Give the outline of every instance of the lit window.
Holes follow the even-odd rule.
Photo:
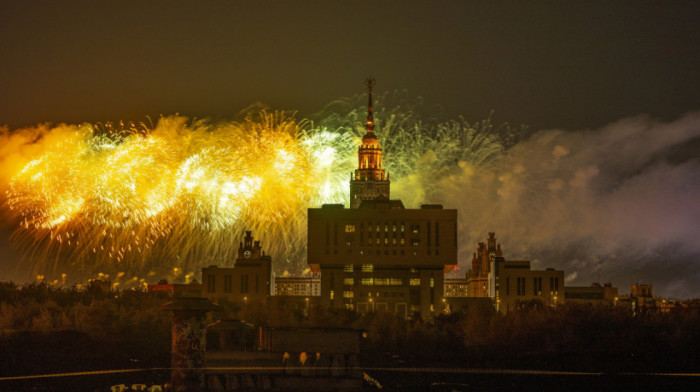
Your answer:
[[[405,241],[404,238],[401,238],[400,241],[400,245],[405,245]]]
[[[413,234],[418,234],[420,231],[420,225],[416,224],[411,226],[411,230]]]
[[[389,285],[390,283],[390,279],[386,278],[375,278],[374,280],[374,284],[377,285]]]
[[[354,285],[354,279],[352,278],[344,278],[344,284],[346,285],[350,285],[350,286]]]
[[[374,279],[372,278],[362,278],[361,280],[361,284],[364,285],[370,286],[374,284]]]
[[[345,232],[347,233],[351,233],[355,232],[355,225],[345,225]]]
[[[373,272],[373,264],[363,264],[362,267],[362,272],[369,273]]]
[[[344,267],[344,272],[353,272],[354,269],[354,265],[352,264],[346,264]]]
[[[333,300],[334,298],[334,290],[331,290],[330,293],[330,299]]]
[[[410,285],[413,286],[420,286],[420,278],[411,278],[409,282]]]
[[[391,278],[390,281],[390,285],[395,286],[402,286],[403,284],[403,280],[399,278]]]
[[[411,242],[413,246],[418,246],[420,242],[418,239],[412,239]]]
[[[434,278],[431,277],[430,280],[430,286],[431,288],[434,287]]]
[[[346,298],[353,298],[354,296],[354,292],[352,291],[344,291],[343,293],[343,297]]]
[[[385,224],[384,229],[385,232],[388,232],[388,224]]]
[[[384,245],[388,245],[388,238],[384,238]]]
[[[392,229],[393,232],[396,232],[397,228],[396,224],[394,222]]]

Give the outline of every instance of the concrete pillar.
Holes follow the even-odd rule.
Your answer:
[[[174,301],[163,305],[161,310],[173,312],[172,332],[171,371],[171,383],[173,392],[199,391],[203,389],[204,379],[202,370],[205,366],[206,336],[206,326],[205,317],[207,312],[221,310],[221,306],[212,303],[205,298],[176,298]]]

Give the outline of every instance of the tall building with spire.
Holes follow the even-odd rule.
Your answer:
[[[321,305],[330,308],[355,310],[360,313],[375,312],[391,312],[403,317],[420,317],[427,321],[443,310],[444,273],[457,263],[457,209],[445,209],[440,205],[423,205],[418,209],[405,208],[401,200],[389,200],[389,177],[382,167],[382,150],[374,130],[372,92],[375,82],[371,78],[366,81],[369,97],[366,133],[358,150],[358,167],[352,175],[350,183],[350,209],[343,204],[328,204],[308,210],[308,235],[307,260],[312,271],[321,273]]]
[[[350,208],[358,208],[364,200],[384,199],[389,201],[390,195],[390,181],[389,176],[382,167],[382,149],[378,139],[374,131],[375,127],[373,115],[373,101],[372,97],[373,89],[376,84],[375,79],[370,77],[365,82],[368,92],[368,110],[366,124],[366,133],[362,139],[362,143],[358,150],[358,166],[351,178],[350,185]]]

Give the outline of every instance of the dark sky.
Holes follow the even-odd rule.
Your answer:
[[[480,121],[494,109],[496,121],[528,125],[533,129],[556,127],[567,129],[594,128],[629,115],[647,114],[665,121],[698,108],[700,100],[700,3],[693,1],[590,1],[575,2],[425,1],[310,2],[168,1],[3,1],[0,7],[0,123],[15,128],[42,122],[66,122],[136,120],[176,113],[197,117],[231,118],[241,109],[258,100],[276,109],[294,109],[305,115],[316,112],[333,99],[363,92],[362,80],[370,73],[378,79],[378,91],[404,89],[432,104],[442,105],[447,115]]]

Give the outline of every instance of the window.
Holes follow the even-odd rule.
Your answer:
[[[355,225],[353,225],[347,224],[349,225],[345,225],[345,232],[348,233],[354,233],[355,231]]]
[[[396,223],[393,223],[392,230],[394,232],[398,231],[397,230],[397,228]]]
[[[384,231],[387,232],[388,232],[388,224],[385,223],[384,227]]]
[[[404,238],[401,238],[400,241],[400,245],[405,245],[405,241]]]
[[[431,288],[435,287],[434,278],[431,277],[430,280],[430,286]]]
[[[350,286],[354,285],[354,279],[352,278],[344,278],[344,285],[348,285]]]
[[[362,267],[362,272],[365,273],[372,273],[373,271],[373,264],[363,264]]]
[[[390,283],[390,279],[386,278],[375,278],[374,280],[374,284],[377,285],[389,285]]]
[[[344,291],[343,293],[343,297],[346,298],[353,298],[354,296],[354,292],[352,291]]]
[[[227,293],[231,293],[232,291],[232,275],[228,274],[226,275],[224,275],[224,292]]]
[[[248,275],[242,275],[241,278],[241,293],[243,294],[247,294],[248,292]]]
[[[353,272],[354,269],[354,265],[352,264],[346,264],[344,267],[344,272]]]
[[[405,231],[405,226],[403,222],[402,222],[400,226],[400,230],[403,234]]]
[[[210,293],[214,293],[215,291],[215,275],[207,275],[207,292]]]
[[[330,299],[333,300],[334,298],[334,290],[330,290]]]
[[[420,231],[420,225],[416,224],[412,225],[411,226],[411,230],[413,234],[418,234]]]
[[[525,285],[525,278],[523,277],[517,277],[517,294],[518,296],[522,296],[525,295],[526,288]]]
[[[403,284],[403,280],[399,278],[390,278],[390,282],[389,284],[393,286],[402,286]]]
[[[370,286],[374,284],[374,282],[373,278],[362,278],[361,280],[361,284],[364,285]]]
[[[412,246],[419,246],[420,241],[417,239],[412,239],[411,242]]]
[[[537,296],[541,295],[542,291],[542,278],[540,277],[537,277],[533,278],[533,295]]]

